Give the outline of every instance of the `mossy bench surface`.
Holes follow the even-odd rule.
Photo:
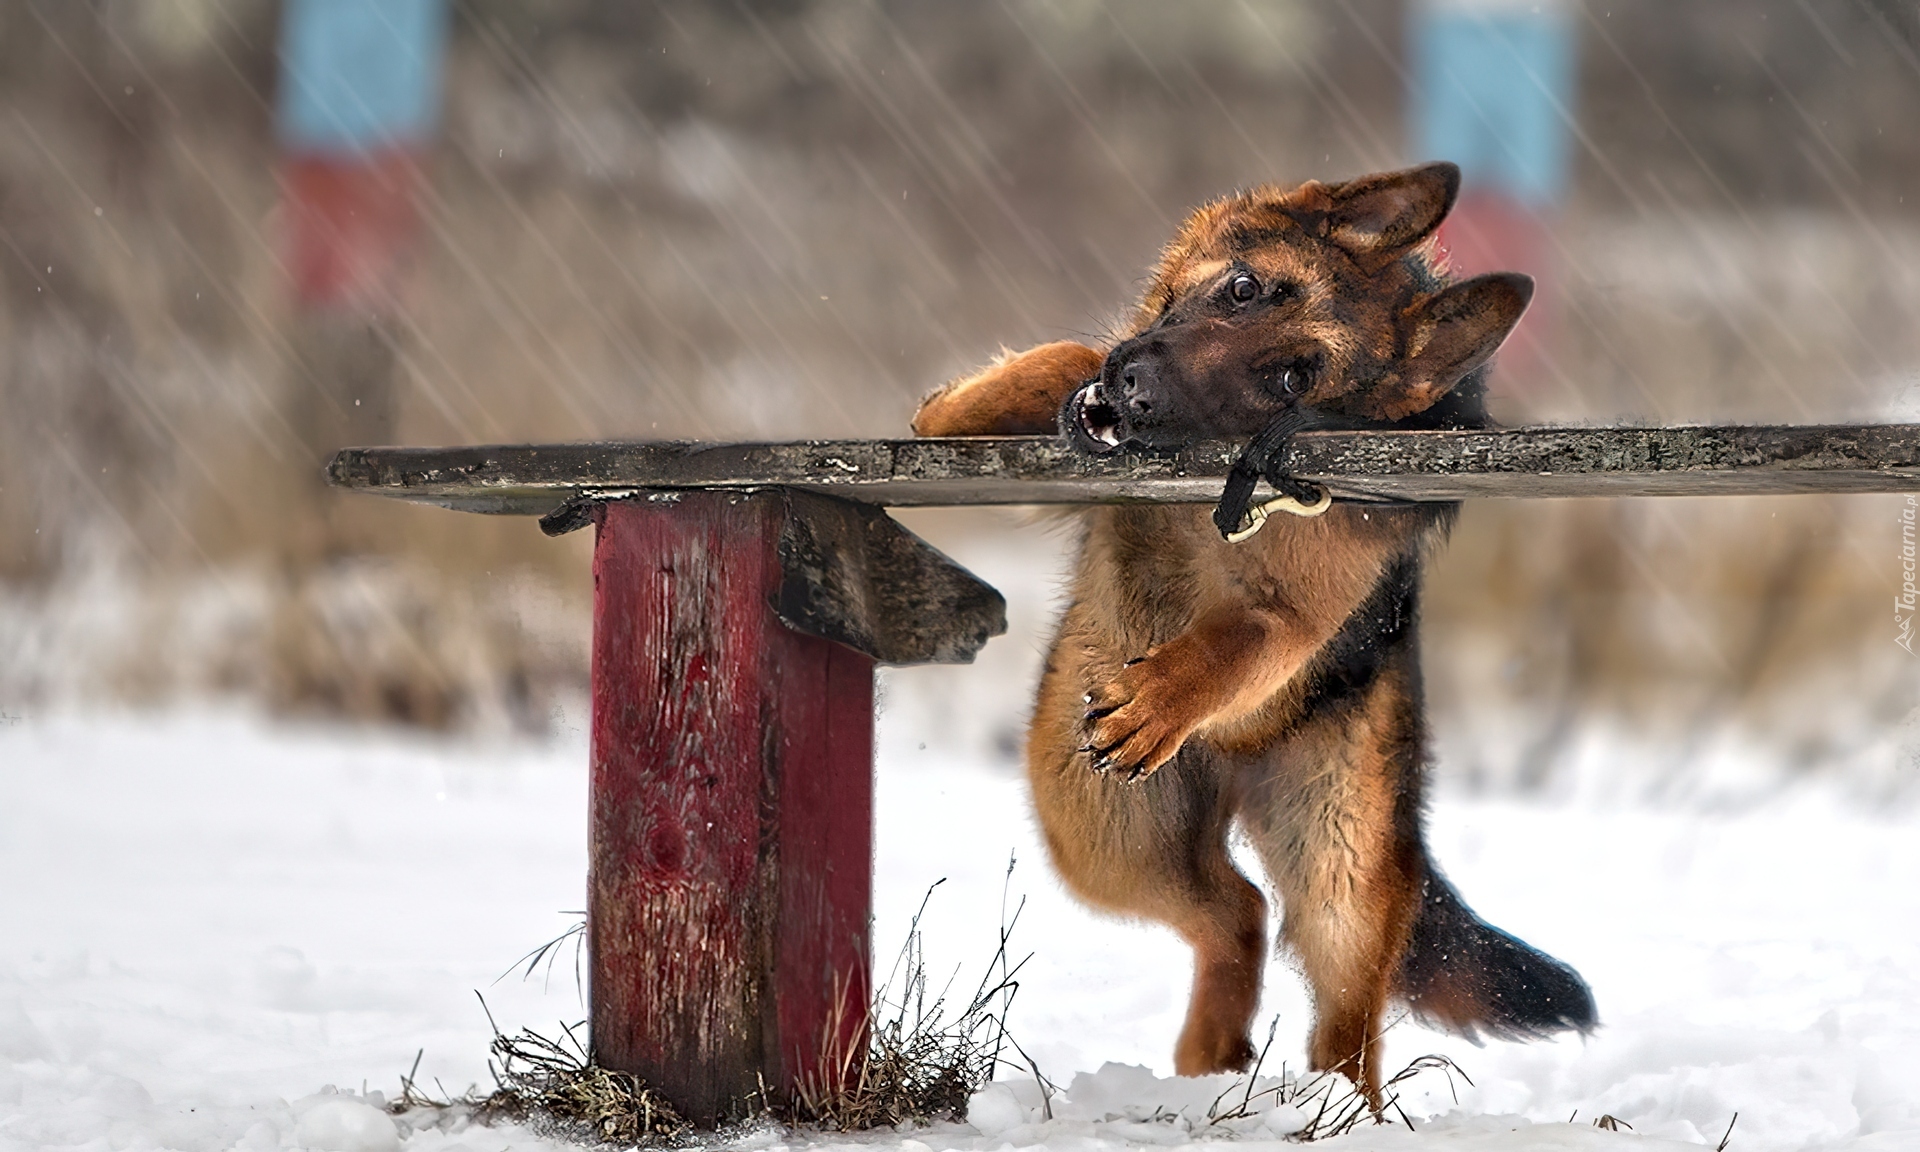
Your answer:
[[[1209,503],[1215,501],[1241,445],[1207,441],[1173,454],[1083,455],[1053,436],[884,440],[814,440],[772,443],[634,441],[429,448],[346,448],[329,465],[336,486],[473,512],[542,515],[579,496],[638,490],[792,488],[888,506],[1093,503],[1140,501]],[[1920,490],[1920,425],[1833,425],[1827,426],[1550,427],[1463,431],[1319,431],[1299,434],[1286,449],[1285,470],[1345,498],[1441,501],[1467,498],[1888,492]]]

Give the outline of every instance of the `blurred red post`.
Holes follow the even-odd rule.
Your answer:
[[[1531,274],[1537,283],[1532,305],[1496,362],[1496,374],[1523,393],[1550,374],[1560,285],[1551,229],[1567,190],[1578,59],[1577,8],[1568,0],[1415,0],[1409,10],[1413,134],[1421,159],[1451,159],[1463,168],[1462,197],[1439,233],[1453,271],[1462,276],[1509,270]]]
[[[1551,366],[1559,306],[1559,280],[1550,224],[1539,211],[1496,189],[1470,187],[1463,190],[1456,205],[1440,229],[1438,243],[1453,273],[1462,277],[1497,271],[1522,270],[1535,276],[1535,295],[1531,306],[1500,352],[1499,367],[1511,380],[1534,381]]]
[[[702,1126],[744,1116],[762,1086],[780,1093],[835,1084],[864,1057],[870,985],[868,938],[871,899],[873,660],[851,648],[787,628],[771,606],[782,589],[780,496],[688,491],[670,502],[622,501],[596,509],[589,909],[592,1056],[603,1066],[635,1074]]]
[[[402,276],[415,245],[425,184],[421,159],[436,133],[450,13],[447,0],[285,0],[281,7],[280,65],[275,125],[284,156],[281,172],[287,270],[298,308],[289,341],[292,352],[288,423],[300,433],[307,454],[322,461],[343,443],[390,443],[395,435]]]
[[[420,176],[417,154],[431,142],[439,113],[441,80],[449,23],[447,0],[287,0],[282,10],[277,128],[286,157],[282,183],[289,211],[291,269],[298,300],[306,309],[380,311],[390,307],[399,260],[413,238]]]
[[[288,217],[288,270],[298,299],[306,309],[343,309],[367,313],[383,312],[392,305],[403,256],[412,245],[418,222],[417,198],[425,180],[418,160],[408,149],[392,148],[369,156],[295,155],[283,162],[282,182]]]

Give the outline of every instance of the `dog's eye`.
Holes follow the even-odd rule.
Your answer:
[[[1308,390],[1310,383],[1306,369],[1297,365],[1289,365],[1277,369],[1268,380],[1268,387],[1276,394],[1285,398],[1294,398],[1303,394]]]
[[[1259,293],[1259,282],[1252,276],[1246,273],[1241,273],[1234,276],[1228,286],[1229,296],[1237,303],[1246,303],[1255,299]]]

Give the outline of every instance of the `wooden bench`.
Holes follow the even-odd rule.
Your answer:
[[[870,986],[873,666],[967,661],[1006,624],[1001,595],[894,522],[882,506],[1154,502],[1213,503],[1240,446],[1208,442],[1174,455],[1087,457],[1048,437],[755,444],[660,442],[342,450],[329,466],[336,486],[466,511],[537,516],[551,535],[594,524],[589,935],[592,1055],[603,1065],[637,1074],[698,1123],[736,1116],[756,1091],[826,1083],[864,1041]],[[1462,432],[1317,432],[1300,434],[1288,447],[1284,469],[1345,499],[1437,501],[1469,498],[1920,491],[1920,425],[1874,426],[1524,429]]]

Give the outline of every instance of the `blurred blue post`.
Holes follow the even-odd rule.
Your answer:
[[[445,0],[286,0],[280,43],[283,72],[277,128],[282,145],[290,152],[362,157],[389,149],[415,147],[431,139],[437,126],[448,16]]]
[[[397,411],[395,380],[402,273],[418,233],[425,153],[437,131],[450,15],[447,0],[283,0],[276,127],[282,151],[281,175],[287,269],[298,308],[292,342],[297,363],[291,375],[290,423],[300,431],[307,454],[322,461],[343,445],[392,442]]]
[[[286,0],[283,12],[277,130],[285,155],[285,184],[290,213],[290,271],[302,304],[322,308],[346,304],[377,307],[394,291],[394,276],[415,229],[419,155],[437,130],[448,19],[447,0]]]
[[[1574,11],[1569,0],[1415,0],[1409,15],[1413,72],[1411,120],[1417,160],[1453,160],[1463,171],[1463,196],[1441,233],[1441,244],[1458,273],[1518,270],[1534,276],[1538,285],[1533,308],[1501,357],[1503,374],[1523,380],[1538,373],[1547,359],[1558,288],[1552,256],[1551,224],[1566,195],[1574,113],[1578,49]]]

